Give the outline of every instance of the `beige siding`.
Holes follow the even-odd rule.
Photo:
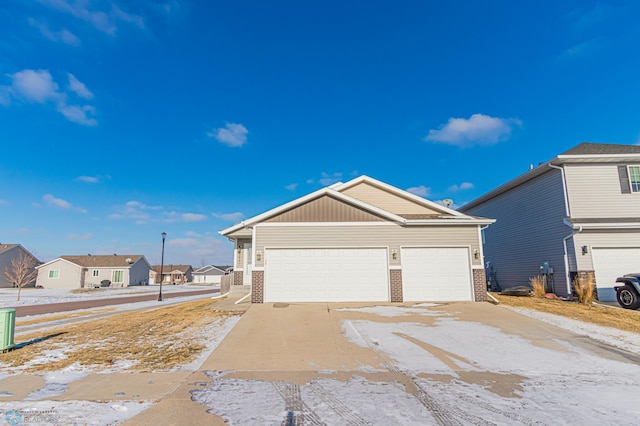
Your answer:
[[[466,246],[471,247],[471,254],[475,250],[479,250],[478,229],[477,225],[463,226],[435,226],[405,227],[393,225],[351,226],[316,226],[256,225],[256,250],[260,250],[264,253],[265,248],[275,247],[290,248],[317,247],[389,247],[389,259],[392,266],[401,264],[400,253],[400,248],[408,246],[423,246],[427,247],[444,246]],[[482,259],[473,259],[473,265],[482,265]],[[392,257],[393,250],[397,250],[398,258],[394,261]],[[256,262],[258,267],[264,266],[263,262]]]
[[[45,288],[66,288],[71,289],[80,288],[82,268],[81,267],[62,260],[57,260],[38,269],[38,276],[36,284]],[[55,279],[49,279],[49,270],[59,270],[59,278]]]
[[[592,251],[592,247],[640,247],[640,230],[622,230],[618,231],[584,231],[574,236],[575,245],[576,261],[578,270],[585,271],[593,270]],[[585,244],[588,248],[588,253],[583,256],[581,248]],[[638,271],[629,271],[629,273],[634,272]]]
[[[398,215],[407,214],[441,214],[443,213],[426,207],[387,191],[364,182],[342,191],[344,194]]]
[[[382,221],[385,220],[359,208],[329,196],[323,196],[269,219],[265,222],[359,222]]]
[[[603,163],[601,164],[566,164],[565,168],[568,196],[571,209],[571,217],[576,218],[601,218],[624,217],[640,217],[640,193],[623,194],[621,190],[617,168],[618,164],[612,163]]]

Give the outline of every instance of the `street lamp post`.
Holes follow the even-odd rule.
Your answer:
[[[162,291],[163,271],[164,253],[165,239],[167,234],[166,232],[162,232],[161,237],[162,235],[162,252],[161,259],[160,280],[160,286],[158,300],[159,302],[163,301],[162,295]]]

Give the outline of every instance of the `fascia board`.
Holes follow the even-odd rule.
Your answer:
[[[472,218],[466,219],[467,218],[461,219],[456,218],[454,219],[442,219],[420,220],[415,220],[407,221],[406,224],[407,226],[418,225],[440,225],[447,226],[452,225],[456,226],[461,225],[461,226],[468,225],[490,225],[496,222],[496,219],[476,219]]]
[[[79,268],[82,268],[82,266],[80,265],[60,257],[38,266],[34,268],[37,269],[39,269],[59,261],[63,261],[69,264]]]
[[[411,193],[388,184],[365,175],[363,175],[333,189],[341,192],[363,182],[369,183],[375,186],[377,186],[401,197],[407,198],[417,203],[438,211],[456,216],[467,216],[465,214],[452,209]]]
[[[618,223],[614,222],[604,223],[582,223],[578,224],[572,223],[565,218],[562,222],[566,225],[575,230],[580,229],[636,229],[640,229],[640,222],[632,222]]]
[[[595,154],[573,155],[558,155],[557,159],[561,160],[582,159],[592,159],[596,160],[598,159],[633,158],[640,158],[640,154],[634,153],[621,153],[617,154]]]

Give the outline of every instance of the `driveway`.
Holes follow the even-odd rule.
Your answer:
[[[230,424],[349,424],[353,425],[428,424],[442,425],[541,424],[637,424],[640,414],[637,396],[640,392],[640,357],[524,316],[505,308],[484,303],[454,303],[440,305],[286,304],[256,304],[251,307],[201,368],[208,378],[191,391],[191,399],[205,406],[212,417]]]

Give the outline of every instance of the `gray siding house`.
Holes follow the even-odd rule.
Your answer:
[[[484,251],[488,277],[504,288],[528,284],[529,278],[541,274],[549,267],[549,288],[560,296],[571,293],[573,279],[580,274],[591,273],[595,275],[599,299],[603,301],[615,301],[614,285],[616,277],[628,273],[640,271],[640,146],[587,143],[582,143],[461,207],[459,211],[469,214],[496,218],[497,222],[484,232]]]
[[[115,255],[99,255],[65,256],[58,258],[37,267],[38,272],[37,285],[46,288],[90,288],[99,287],[103,281],[110,281],[109,287],[114,288],[148,284],[150,267],[149,263],[143,255]]]
[[[27,250],[19,244],[0,244],[0,288],[9,288],[14,286],[14,283],[10,281],[6,274],[12,267],[12,262],[15,259],[19,259],[21,255],[29,259],[33,262],[34,267],[41,264],[39,260]],[[26,285],[34,286],[35,282]]]

